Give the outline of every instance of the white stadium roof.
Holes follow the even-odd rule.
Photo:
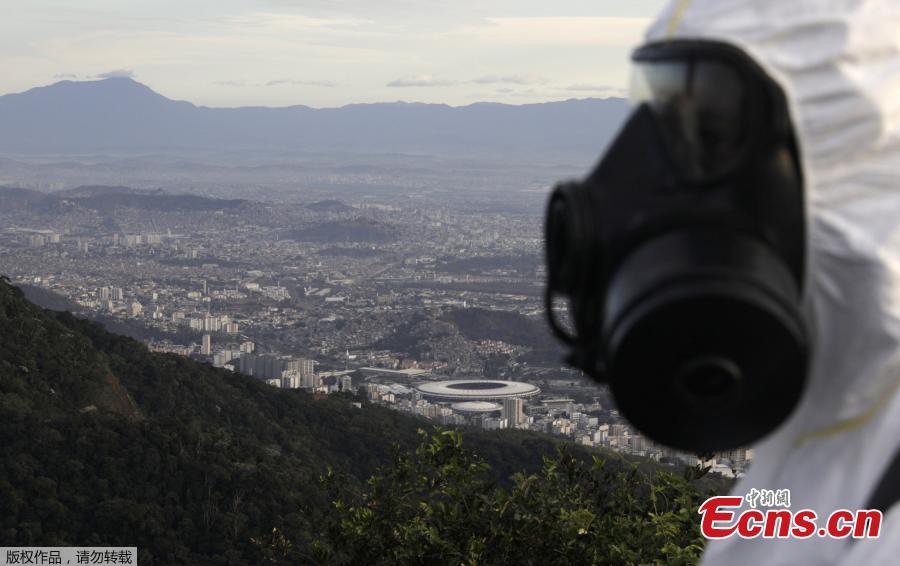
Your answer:
[[[485,401],[509,398],[531,397],[540,393],[540,389],[536,386],[527,383],[511,381],[471,379],[428,382],[417,385],[416,389],[424,396],[436,400],[459,401]]]
[[[502,406],[494,402],[482,401],[463,401],[465,402],[452,403],[451,408],[455,411],[465,413],[484,413],[498,411],[502,410]]]

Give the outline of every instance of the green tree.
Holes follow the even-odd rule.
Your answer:
[[[555,457],[545,457],[543,468],[536,474],[516,474],[507,489],[490,481],[490,467],[471,451],[462,446],[462,433],[452,430],[438,430],[430,435],[421,430],[422,442],[413,455],[397,453],[391,466],[372,476],[363,489],[354,489],[337,474],[330,473],[322,480],[334,499],[335,517],[312,547],[316,562],[332,564],[591,564],[696,564],[704,546],[696,511],[703,497],[689,480],[661,470],[644,471],[635,464],[607,461],[596,457],[588,462],[562,447]]]

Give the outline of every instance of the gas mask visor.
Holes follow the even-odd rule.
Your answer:
[[[718,58],[690,56],[677,57],[677,52],[659,47],[650,47],[636,52],[632,70],[629,101],[633,108],[646,104],[653,112],[672,162],[681,175],[681,181],[693,184],[701,184],[714,181],[739,163],[745,144],[750,141],[749,129],[752,115],[760,112],[750,82],[733,66]]]
[[[767,434],[785,420],[800,399],[807,370],[807,333],[801,305],[805,255],[805,215],[802,174],[784,92],[750,57],[731,45],[706,41],[669,41],[647,45],[635,51],[631,95],[633,112],[593,172],[584,181],[559,184],[549,199],[545,228],[548,275],[546,307],[552,330],[570,347],[569,362],[597,380],[608,383],[621,413],[650,439],[675,448],[703,453],[744,446]],[[560,323],[554,307],[557,297],[568,300],[568,325]]]

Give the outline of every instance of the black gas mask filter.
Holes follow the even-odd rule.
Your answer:
[[[807,373],[807,332],[801,304],[805,265],[805,212],[802,173],[785,95],[778,85],[743,51],[727,44],[704,41],[669,41],[644,45],[633,54],[632,114],[595,169],[585,180],[557,185],[548,202],[545,230],[548,277],[546,304],[552,330],[570,349],[569,363],[599,381],[608,383],[621,414],[650,439],[677,449],[705,453],[745,446],[765,435],[786,419],[799,400]],[[554,309],[557,298],[568,301],[568,324],[560,323]]]

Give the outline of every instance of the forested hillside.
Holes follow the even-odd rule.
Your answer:
[[[25,301],[20,291],[0,281],[0,443],[5,448],[0,473],[0,539],[11,544],[127,544],[141,547],[143,564],[170,564],[199,560],[206,563],[241,559],[254,564],[258,556],[250,538],[278,526],[295,534],[300,544],[330,508],[317,480],[328,466],[362,479],[389,460],[392,445],[414,446],[418,421],[378,407],[354,408],[346,397],[315,401],[303,392],[275,390],[258,381],[172,355],[151,354],[137,341],[104,332],[99,326],[63,313],[42,310]],[[551,442],[531,437],[483,438],[486,447],[500,443],[504,469],[509,472],[554,450]]]
[[[259,381],[176,356],[149,353],[141,343],[106,332],[96,324],[34,306],[16,289],[0,278],[0,444],[5,452],[0,464],[0,538],[6,545],[85,546],[138,546],[141,564],[258,564],[267,559],[282,562],[369,560],[380,551],[374,545],[365,556],[360,549],[374,519],[347,521],[347,512],[367,489],[388,477],[393,488],[406,492],[405,505],[424,513],[413,499],[437,496],[416,483],[423,479],[396,466],[397,455],[411,452],[423,422],[374,406],[353,407],[348,396],[337,395],[318,401],[303,392],[272,389]],[[547,437],[522,433],[487,434],[466,432],[467,457],[489,464],[475,478],[459,474],[450,478],[460,490],[521,489],[521,481],[508,479],[516,472],[539,473],[545,456],[552,456],[560,444]],[[667,556],[647,545],[662,541],[678,546],[696,536],[692,510],[658,538],[641,539],[651,556]],[[405,506],[377,515],[377,532],[392,533],[412,520]],[[273,528],[291,551],[273,554]],[[421,553],[412,546],[396,560],[415,563]],[[425,470],[444,470],[425,457],[410,457]],[[677,485],[689,502],[698,493],[684,481]],[[505,536],[532,536],[508,523]],[[418,538],[408,537],[388,544],[421,544]],[[639,481],[633,497],[647,499]],[[340,539],[356,544],[338,552]],[[362,530],[355,539],[340,528]],[[631,510],[610,508],[609,513],[628,514]],[[449,554],[432,557],[459,562]],[[644,513],[646,506],[635,505],[634,513]],[[371,501],[389,494],[382,488]],[[595,506],[589,498],[576,505]]]

